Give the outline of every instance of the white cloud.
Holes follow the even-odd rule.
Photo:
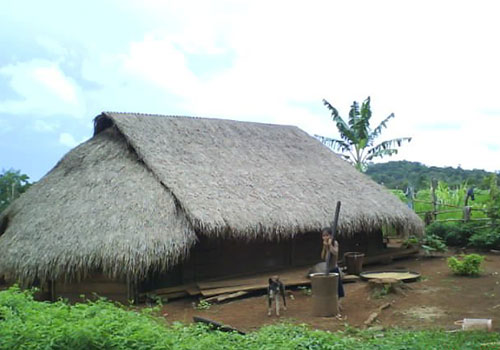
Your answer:
[[[198,89],[198,82],[196,76],[188,69],[184,55],[180,50],[176,49],[172,42],[168,38],[158,39],[148,36],[142,42],[132,42],[130,45],[130,52],[122,57],[123,61],[123,68],[125,72],[139,78],[146,80],[167,91],[176,95],[187,96],[194,93],[193,89]]]
[[[46,60],[40,60],[36,59],[31,61],[14,63],[0,68],[0,74],[9,79],[10,87],[22,98],[8,100],[0,102],[0,112],[14,114],[34,114],[40,116],[48,116],[58,114],[63,114],[79,118],[83,116],[85,112],[85,106],[83,102],[82,92],[74,80],[66,76],[57,64]]]
[[[411,136],[414,140],[401,148],[399,157],[426,163],[467,167],[499,168],[491,160],[499,143],[494,131],[496,122],[491,118],[480,123],[484,109],[499,110],[497,82],[500,78],[500,72],[496,64],[500,58],[500,52],[493,43],[500,28],[494,17],[496,2],[487,2],[472,6],[466,3],[444,2],[437,4],[425,1],[409,5],[393,1],[372,2],[366,1],[341,2],[320,1],[313,4],[270,2],[233,3],[229,11],[220,11],[228,2],[216,1],[196,11],[190,2],[174,5],[149,0],[141,10],[158,17],[168,15],[179,20],[168,30],[157,30],[142,41],[132,43],[129,52],[122,57],[124,73],[139,81],[149,82],[167,93],[177,96],[189,114],[297,125],[308,132],[336,136],[335,128],[327,109],[320,102],[325,97],[346,117],[352,101],[372,97],[373,120],[374,126],[393,111],[396,115],[381,138]],[[235,58],[216,74],[202,79],[189,70],[186,58],[191,52],[206,54],[217,51],[232,52]]]
[[[53,38],[46,36],[40,36],[36,38],[36,40],[37,44],[46,50],[50,53],[58,57],[58,61],[60,62],[62,61],[70,55],[70,51],[56,40]]]
[[[35,131],[42,132],[52,132],[59,128],[60,124],[57,122],[50,122],[43,120],[35,120],[33,124],[33,128]]]
[[[32,71],[33,77],[36,81],[41,83],[45,87],[51,91],[51,93],[58,97],[63,101],[69,104],[73,104],[74,105],[78,103],[76,90],[74,85],[57,67],[53,66],[46,67],[40,67],[36,68]]]
[[[76,141],[74,137],[69,133],[65,132],[60,134],[59,139],[60,144],[61,144],[70,148],[72,148],[83,142],[83,140],[79,141]]]
[[[56,56],[57,62],[38,60],[14,63],[0,68],[0,75],[6,76],[11,87],[23,99],[0,102],[0,112],[27,113],[40,117],[56,114],[91,117],[103,110],[111,110],[208,116],[296,125],[310,133],[337,136],[328,111],[320,101],[325,98],[338,108],[342,116],[346,116],[352,101],[372,96],[373,124],[378,123],[393,111],[396,115],[381,138],[412,136],[414,141],[402,147],[398,157],[383,159],[407,159],[432,164],[495,169],[497,155],[500,112],[498,93],[500,51],[496,45],[500,24],[496,18],[500,4],[487,0],[477,3],[425,0],[413,3],[394,1],[341,1],[319,0],[314,2],[266,1],[237,2],[226,0],[167,2],[159,0],[114,1],[106,4],[98,15],[109,20],[110,32],[101,37],[98,29],[75,25],[68,35],[84,48],[80,53],[70,52],[57,35],[60,28],[47,12],[43,17],[18,15],[20,20],[42,22],[37,28],[51,27],[49,33],[36,33],[37,43]],[[85,89],[62,72],[70,57],[77,62],[82,62],[81,77],[94,83],[92,89]],[[202,61],[220,56],[216,71],[205,75],[190,67],[192,56]],[[67,23],[80,23],[73,13],[57,13]],[[91,14],[99,2],[90,2],[79,9]],[[67,134],[60,141],[74,146],[75,140]],[[121,22],[130,22],[130,27],[116,25]],[[39,130],[51,128],[38,123]],[[121,16],[109,16],[118,10]]]

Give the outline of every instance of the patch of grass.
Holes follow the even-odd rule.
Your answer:
[[[391,286],[389,285],[384,285],[379,288],[374,289],[372,293],[372,297],[376,299],[382,298],[386,296],[391,293]]]
[[[212,304],[205,300],[200,300],[198,304],[195,307],[196,310],[206,310],[210,309],[211,305]]]
[[[449,283],[455,283],[455,280],[451,278],[444,278],[440,280],[442,281],[440,282]]]
[[[300,290],[301,290],[302,293],[307,296],[311,296],[312,295],[312,291],[311,288],[304,286],[300,286],[296,288]]]
[[[497,295],[493,292],[485,292],[482,294],[486,297],[491,298],[495,298],[496,296]]]
[[[62,301],[51,303],[33,301],[32,291],[22,291],[16,287],[0,293],[0,350],[16,349],[99,350],[132,350],[136,349],[153,350],[171,349],[184,350],[208,349],[212,350],[233,349],[251,350],[264,349],[356,350],[431,349],[494,349],[500,342],[500,334],[493,332],[464,332],[450,333],[436,330],[424,331],[409,331],[393,329],[387,331],[375,330],[361,330],[347,326],[345,330],[333,333],[312,329],[304,325],[279,324],[263,327],[256,331],[245,335],[210,330],[207,326],[198,324],[187,326],[179,323],[167,324],[164,319],[154,316],[159,308],[147,308],[140,312],[133,311],[102,299],[92,302],[70,305]]]

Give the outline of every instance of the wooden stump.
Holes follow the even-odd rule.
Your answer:
[[[406,289],[411,289],[403,282],[393,278],[382,278],[380,279],[370,279],[368,282],[368,286],[372,291],[385,292],[382,294],[387,294],[392,293],[406,295],[404,291]]]

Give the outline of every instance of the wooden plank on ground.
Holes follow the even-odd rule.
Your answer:
[[[287,287],[310,284],[310,279],[306,277],[303,277],[299,278],[281,278],[282,281],[285,285]]]
[[[222,294],[232,293],[240,291],[247,291],[247,292],[256,290],[267,289],[268,285],[267,279],[263,281],[263,282],[245,285],[239,285],[220,288],[214,288],[205,290],[201,290],[201,294],[205,297],[209,297]],[[282,280],[286,287],[289,287],[299,285],[306,285],[310,284],[310,280],[305,277],[301,278],[294,278],[296,279],[288,278],[283,278]]]
[[[199,289],[203,290],[219,288],[230,287],[245,285],[256,284],[262,281],[265,277],[261,277],[251,276],[253,277],[227,279],[214,281],[206,281],[198,282],[197,285]]]
[[[225,301],[231,299],[237,298],[244,295],[248,294],[249,293],[244,291],[240,291],[238,292],[229,294],[220,296],[217,298],[217,302],[220,302]]]
[[[256,275],[242,277],[219,279],[220,280],[202,281],[198,282],[197,285],[201,290],[229,287],[240,285],[243,286],[243,285],[258,284],[262,282],[266,282],[270,276],[278,275],[282,281],[286,284],[286,281],[291,279],[294,280],[298,278],[306,278],[307,268],[294,268],[292,269],[275,271],[271,272],[263,273]]]
[[[187,287],[186,287],[185,291],[191,296],[195,296],[201,294],[201,292],[198,286],[196,285],[192,285]]]
[[[360,277],[356,275],[344,275],[342,278],[342,282],[347,283],[352,282],[356,282],[360,280]]]
[[[192,284],[186,284],[184,285],[180,285],[171,287],[154,289],[149,293],[158,294],[166,294],[178,292],[185,291],[189,288],[196,285]]]
[[[377,255],[371,256],[365,256],[363,260],[363,264],[366,265],[380,263],[382,263],[396,259],[413,255],[419,252],[419,247],[411,247],[406,249],[396,249],[392,251],[385,253]]]
[[[215,296],[216,295],[232,293],[240,291],[253,291],[262,289],[266,289],[268,285],[268,283],[261,283],[259,284],[253,284],[241,286],[241,285],[237,286],[218,288],[211,289],[205,290],[201,290],[201,292],[202,296],[207,297]]]
[[[141,294],[141,297],[145,297],[146,294],[149,294],[164,298],[170,299],[174,299],[184,297],[188,295],[189,294],[185,291],[181,291],[166,293],[157,293],[156,291],[152,291],[150,292]]]
[[[203,299],[204,300],[211,303],[215,302],[218,303],[231,299],[237,298],[244,295],[248,294],[248,292],[244,291],[238,291],[238,292],[227,294],[218,295],[210,297]]]

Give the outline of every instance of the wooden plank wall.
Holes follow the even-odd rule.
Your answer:
[[[105,297],[111,300],[120,302],[126,304],[128,303],[128,290],[126,281],[114,281],[101,274],[96,273],[81,282],[73,283],[65,283],[61,281],[56,282],[54,287],[55,289],[55,294],[56,298],[62,297],[62,298],[67,299],[71,302],[80,302],[84,300],[80,296],[84,294],[86,299],[95,299],[94,292],[99,296]]]
[[[315,264],[321,260],[320,258],[322,246],[321,234],[317,232],[310,232],[298,236],[291,240],[292,244],[290,245],[292,246],[290,262],[290,266],[298,267],[301,266],[311,266]]]
[[[342,258],[345,252],[359,252],[367,254],[371,254],[376,253],[382,251],[385,247],[383,242],[383,238],[382,231],[374,231],[370,232],[361,232],[357,234],[351,238],[341,237],[338,238],[341,253],[339,258]]]
[[[200,238],[199,242],[193,249],[188,260],[183,265],[182,276],[183,274],[183,283],[215,278],[235,276],[275,270],[289,266],[290,256],[290,241],[285,241],[277,242],[260,240],[249,242],[243,240],[229,239],[216,239]]]
[[[274,271],[290,267],[312,266],[321,261],[320,257],[322,245],[321,234],[317,232],[309,232],[290,239],[278,241],[268,241],[262,240],[250,241],[231,239],[209,239],[204,236],[199,236],[199,241],[191,250],[189,256],[185,261],[168,271],[151,273],[147,280],[142,282],[140,286],[140,292],[145,292],[156,289],[164,288],[206,280],[250,275],[270,271]],[[344,253],[350,251],[362,252],[366,254],[384,249],[381,231],[371,233],[360,233],[352,238],[338,238],[341,250],[339,259],[342,259]]]

